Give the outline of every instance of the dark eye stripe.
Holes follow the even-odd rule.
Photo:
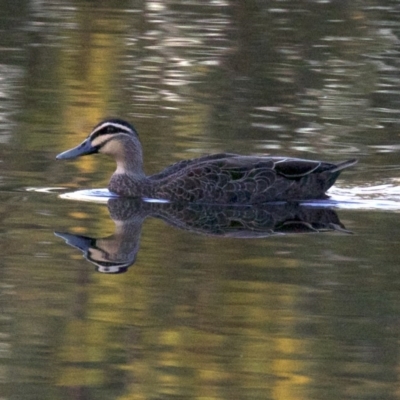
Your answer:
[[[106,122],[101,124],[96,127],[95,128],[90,135],[91,139],[92,140],[102,135],[109,134],[118,134],[116,133],[131,134],[129,135],[135,134],[135,131],[124,125],[116,123]]]

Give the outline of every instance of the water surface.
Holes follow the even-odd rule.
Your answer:
[[[349,398],[398,398],[400,285],[399,260],[399,51],[400,16],[397,2],[295,1],[248,2],[220,1],[147,1],[141,2],[20,2],[4,5],[0,21],[0,207],[2,221],[0,275],[0,397],[7,399],[114,399],[121,398],[294,399]],[[153,173],[179,160],[222,151],[250,154],[267,154],[337,161],[358,157],[358,165],[344,172],[331,192],[331,199],[318,209],[331,210],[318,222],[294,224],[292,218],[257,237],[241,237],[208,231],[195,219],[189,224],[164,211],[148,216],[118,213],[104,202],[64,199],[60,194],[106,187],[114,163],[103,156],[85,157],[73,162],[54,161],[56,154],[81,142],[97,122],[107,116],[120,116],[135,124],[144,148],[146,172]],[[87,259],[104,255],[98,248],[115,255],[122,248],[133,263],[121,274],[99,273],[97,265]],[[54,231],[89,238],[90,254],[67,245]],[[115,216],[129,220],[128,240],[121,240],[121,224]],[[229,228],[243,227],[243,217],[234,216]]]

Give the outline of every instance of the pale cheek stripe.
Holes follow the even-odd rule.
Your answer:
[[[104,134],[104,136],[98,136],[94,138],[91,138],[91,142],[93,146],[100,147],[98,148],[102,147],[109,142],[113,140],[118,140],[118,137],[121,136],[125,136],[129,137],[131,136],[125,133],[119,133],[117,134]]]
[[[99,136],[103,133],[100,132],[107,127],[112,126],[127,134],[131,133],[135,133],[132,130],[125,126],[120,124],[110,123],[109,122],[101,125],[96,128],[92,132],[89,136]],[[111,133],[103,132],[105,133],[103,134],[113,134]]]

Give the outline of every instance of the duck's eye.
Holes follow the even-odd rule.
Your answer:
[[[113,125],[109,125],[106,130],[106,133],[117,133],[118,129],[114,126]]]

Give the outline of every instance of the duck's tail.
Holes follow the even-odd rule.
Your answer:
[[[351,159],[338,164],[334,167],[330,169],[323,174],[324,176],[323,192],[325,193],[335,182],[339,175],[342,170],[352,166],[357,163],[357,159]]]
[[[333,173],[338,172],[344,169],[352,166],[356,164],[359,161],[356,159],[351,159],[346,161],[345,161],[336,165],[337,166],[329,171],[329,172]]]

